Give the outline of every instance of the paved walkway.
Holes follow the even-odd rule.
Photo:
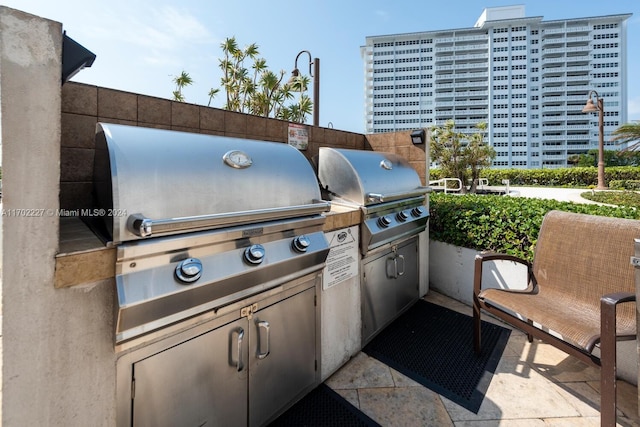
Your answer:
[[[531,198],[552,199],[560,201],[568,201],[577,203],[594,204],[598,203],[594,202],[581,197],[581,193],[591,191],[587,189],[563,188],[539,187],[518,187],[510,186],[510,193],[518,193],[513,196],[527,197]]]

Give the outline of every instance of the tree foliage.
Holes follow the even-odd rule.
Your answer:
[[[183,93],[183,89],[187,86],[193,84],[193,80],[187,72],[183,70],[179,76],[174,76],[173,81],[175,85],[175,89],[172,94],[173,96],[173,100],[181,102],[185,102],[185,98]]]
[[[613,131],[613,136],[612,141],[616,141],[621,144],[630,143],[634,143],[621,151],[636,151],[640,150],[640,121],[635,121],[633,122],[624,124],[620,126],[620,127]]]
[[[438,163],[444,177],[451,177],[460,179],[463,184],[463,191],[467,190],[465,184],[467,180],[471,181],[470,191],[475,192],[476,186],[482,170],[489,167],[495,155],[495,150],[484,142],[487,127],[487,123],[481,122],[476,125],[476,131],[469,135],[455,131],[455,121],[449,120],[442,126],[432,128],[430,152],[432,161]]]
[[[259,48],[255,42],[241,49],[234,36],[224,40],[220,45],[223,55],[219,60],[219,66],[222,72],[221,86],[225,94],[225,102],[223,106],[226,110],[302,123],[313,110],[313,103],[306,93],[311,80],[309,76],[299,75],[289,80],[285,80],[286,71],[274,72],[268,68],[266,59],[260,57]],[[184,102],[182,91],[183,86],[179,85],[177,79],[173,79],[177,86],[173,94],[175,100]],[[220,88],[213,88],[208,92],[209,106],[216,95],[220,92]],[[183,75],[189,76],[183,71]],[[187,85],[192,83],[191,79]]]
[[[622,150],[618,151],[612,150],[604,150],[604,159],[605,167],[620,166],[640,166],[640,151],[632,151]],[[591,149],[585,154],[573,155],[568,158],[568,162],[577,167],[597,167],[598,157],[598,149]]]

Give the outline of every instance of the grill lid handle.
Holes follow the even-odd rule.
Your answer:
[[[139,213],[131,215],[127,218],[127,229],[138,237],[148,237],[158,234],[170,234],[179,232],[192,231],[207,228],[216,228],[253,223],[263,221],[291,218],[295,216],[302,216],[319,214],[330,210],[330,203],[326,201],[316,201],[312,204],[246,211],[235,212],[231,213],[213,214],[175,218],[157,219],[150,219]]]
[[[431,192],[431,187],[417,187],[416,189],[409,191],[400,192],[383,194],[377,193],[367,193],[366,196],[367,200],[372,203],[376,203],[389,202],[397,200],[419,196],[421,196],[427,193]]]

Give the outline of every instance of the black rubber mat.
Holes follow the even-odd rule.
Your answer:
[[[477,414],[496,367],[502,355],[510,334],[510,330],[487,322],[482,321],[482,355],[476,355],[473,349],[473,321],[471,317],[419,299],[419,301],[376,336],[363,350],[366,354],[379,360],[428,388]]]
[[[324,384],[321,384],[284,413],[277,419],[268,426],[273,427],[381,427],[377,423],[360,411],[341,396],[330,388]]]

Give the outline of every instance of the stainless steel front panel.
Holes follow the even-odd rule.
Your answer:
[[[94,176],[97,207],[105,210],[104,225],[115,243],[138,239],[148,231],[159,230],[164,234],[183,232],[188,228],[221,227],[243,223],[294,216],[294,211],[283,214],[279,211],[298,207],[307,215],[327,210],[328,204],[320,203],[321,195],[313,169],[301,152],[287,144],[119,125],[99,123],[96,130],[96,147]],[[133,224],[138,219],[137,227]]]
[[[117,306],[116,329],[116,342],[119,343],[201,313],[259,293],[296,278],[322,269],[330,248],[321,229],[324,217],[312,218],[267,223],[196,233],[185,236],[171,236],[159,239],[145,240],[122,245],[118,249],[118,259],[116,267]],[[199,278],[191,283],[185,283],[176,278],[176,267],[186,259],[200,260],[202,272]],[[260,263],[253,265],[245,260],[245,251],[253,245],[260,245],[264,252],[264,257]],[[304,252],[295,249],[294,240],[300,236],[306,236],[308,246]],[[229,240],[234,235],[237,239]]]
[[[249,355],[247,350],[238,352],[238,342],[241,347],[246,345],[242,339],[248,339],[247,323],[246,319],[240,319],[138,362],[133,365],[133,378],[135,393],[131,402],[133,427],[213,426],[243,427],[247,425],[248,392],[247,385],[247,370],[237,370],[233,362],[247,365]],[[237,361],[239,353],[242,360]]]
[[[255,338],[250,341],[249,391],[250,395],[249,416],[249,426],[262,426],[295,399],[316,386],[317,373],[316,336],[315,289],[311,288],[278,303],[257,311],[251,322]]]
[[[376,248],[405,237],[417,234],[425,230],[428,222],[429,213],[423,204],[425,197],[421,196],[415,198],[407,199],[400,201],[377,205],[373,209],[369,208],[363,207],[363,219],[361,227],[361,251],[363,255]],[[380,221],[383,216],[386,221],[383,226]]]
[[[319,322],[315,299],[319,283],[319,273],[299,279],[289,290],[264,299],[254,298],[246,301],[253,310],[249,315],[242,310],[228,311],[217,321],[205,323],[126,354],[118,363],[118,425],[147,426],[261,426],[274,418],[290,404],[319,383],[319,371],[315,368],[319,357]]]
[[[362,260],[362,276],[361,288],[362,310],[362,346],[366,345],[375,335],[418,300],[419,296],[418,265],[418,248],[417,237],[406,240],[374,252]]]
[[[334,198],[353,203],[359,206],[364,206],[424,195],[429,189],[421,185],[421,181],[417,173],[404,158],[395,154],[372,151],[341,149],[322,147],[319,149],[318,166],[318,176],[322,186],[327,189]]]

